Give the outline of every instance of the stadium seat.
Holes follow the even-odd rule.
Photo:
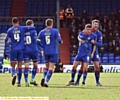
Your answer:
[[[108,57],[102,57],[102,63],[110,63],[108,61]]]
[[[109,53],[108,56],[110,57],[114,57],[114,53]]]

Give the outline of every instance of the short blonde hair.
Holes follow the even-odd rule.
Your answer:
[[[95,22],[99,23],[99,20],[95,19],[93,21],[92,19],[92,24]]]

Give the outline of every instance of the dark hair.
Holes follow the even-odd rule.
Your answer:
[[[33,24],[34,23],[33,20],[27,20],[26,23],[27,26],[29,26]]]
[[[19,19],[17,17],[13,17],[12,19],[12,23],[14,23],[15,24],[19,22]]]
[[[95,19],[93,20],[92,21],[92,25],[94,22],[99,23],[99,20]]]
[[[87,24],[86,23],[85,28],[92,28],[92,25],[91,24]]]
[[[53,19],[46,19],[46,25],[49,26],[53,25]]]

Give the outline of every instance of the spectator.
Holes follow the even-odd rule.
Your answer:
[[[77,27],[80,23],[81,25],[82,20],[80,16],[77,18]]]
[[[118,21],[115,21],[115,24],[113,28],[115,29],[113,30],[118,30],[119,32],[120,28]]]
[[[108,43],[112,43],[112,42],[114,38],[112,33],[109,33],[108,36]]]
[[[82,29],[84,29],[84,28],[87,23],[86,19],[84,17],[82,20],[81,27],[82,25]]]
[[[114,49],[112,43],[109,43],[107,48],[109,53],[114,53]]]
[[[101,17],[99,12],[98,11],[95,15],[95,19],[100,20],[101,20]]]
[[[70,38],[70,45],[77,45],[77,40],[73,34]]]
[[[105,46],[101,46],[100,48],[99,46],[99,50],[100,56],[103,56],[106,52],[106,47]]]
[[[106,27],[108,23],[108,19],[107,16],[104,16],[102,20],[102,27]]]
[[[72,45],[70,48],[70,53],[73,54],[74,53],[76,55],[78,51],[78,49],[77,45]]]
[[[103,36],[103,43],[107,43],[108,41],[106,34],[103,32],[105,34],[101,35]]]
[[[60,20],[60,27],[63,27],[64,16],[64,12],[65,13],[63,8],[61,6],[60,8],[59,16]],[[56,13],[57,13],[57,12],[56,11]]]
[[[115,40],[113,38],[112,44],[114,49],[115,49],[117,45]]]
[[[78,24],[77,30],[78,29],[83,30],[84,29],[81,24],[82,23]]]
[[[72,29],[76,29],[75,23],[73,21],[69,27],[69,31],[72,31]]]
[[[70,4],[69,4],[65,11],[65,14],[67,22],[67,27],[70,25],[71,19],[72,18],[74,17],[74,12]]]
[[[111,11],[111,12],[109,16],[109,20],[110,20],[114,21],[116,16],[115,12]]]
[[[70,36],[72,36],[72,35],[76,37],[77,37],[77,33],[75,29],[74,27],[70,33]]]
[[[118,56],[120,56],[120,48],[118,47],[117,46],[114,52],[115,57]]]
[[[63,72],[63,62],[62,64],[60,57],[58,60],[58,63],[55,64],[55,68],[54,72]]]
[[[82,19],[86,19],[84,20],[88,21],[88,13],[85,11],[87,10],[83,10],[81,15]]]
[[[5,55],[5,57],[3,61],[3,64],[6,65],[10,65],[10,61],[8,55]]]
[[[112,26],[109,26],[107,30],[108,33],[113,33],[113,29]]]
[[[114,35],[114,39],[117,45],[119,42],[120,36],[119,38],[120,34],[119,36],[119,31],[115,31]]]
[[[117,19],[120,21],[120,8],[117,13],[116,18]]]

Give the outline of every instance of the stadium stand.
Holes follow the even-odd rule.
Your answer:
[[[70,38],[63,40],[66,41],[68,40],[69,43],[66,42],[66,44],[67,48],[69,44],[69,50],[67,49],[61,49],[66,47],[65,46],[61,46],[60,51],[61,51],[62,59],[61,60],[68,64],[68,63],[73,64],[73,61],[76,54],[77,54],[76,49],[76,48],[73,48],[73,44],[74,45],[77,47],[78,47],[78,41],[76,41],[77,36],[81,30],[83,30],[84,25],[91,22],[91,20],[95,18],[100,20],[100,30],[102,31],[103,35],[103,46],[99,48],[100,54],[101,63],[120,63],[120,51],[119,53],[116,49],[117,47],[120,48],[120,22],[119,17],[120,19],[120,0],[110,0],[108,3],[108,0],[64,0],[60,0],[60,5],[64,10],[66,9],[68,4],[71,4],[75,14],[75,17],[71,19],[71,23],[69,26],[69,34],[65,31],[66,32],[61,31],[62,36],[63,38],[68,35],[69,37]],[[45,27],[44,22],[45,18],[43,17],[48,16],[56,16],[55,11],[56,13],[56,0],[1,0],[0,7],[0,33],[6,33],[7,29],[12,25],[6,22],[10,22],[12,21],[8,18],[4,18],[4,17],[17,16],[26,16],[26,18],[25,20],[30,18],[34,20],[36,29],[37,31],[38,32]],[[41,58],[40,53],[39,55],[39,63],[44,63],[44,58]],[[64,51],[69,51],[69,53],[66,53],[69,57],[70,58],[64,58],[65,52],[64,54]],[[5,48],[5,53],[9,54],[9,50],[6,48],[10,47],[6,45]],[[19,6],[19,10],[17,7],[18,7],[17,3],[18,4],[22,6]],[[25,25],[26,24],[22,22],[21,25]],[[66,62],[65,59],[69,60],[69,62]],[[109,55],[112,53],[114,55]],[[64,25],[63,25],[64,27],[66,26]]]

